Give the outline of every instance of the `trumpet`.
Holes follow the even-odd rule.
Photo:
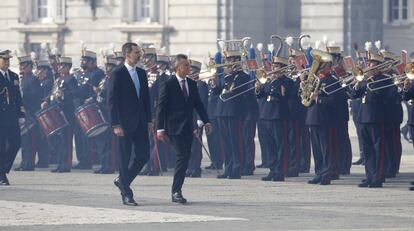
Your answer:
[[[246,93],[255,89],[255,86],[249,88],[233,95],[226,97],[226,95],[230,94],[247,85],[249,85],[253,83],[258,82],[261,84],[265,84],[269,79],[268,77],[262,75],[262,76],[257,75],[255,79],[249,81],[244,83],[221,94],[219,97],[223,102],[226,102],[238,97]]]
[[[243,61],[238,61],[225,63],[221,64],[217,64],[212,60],[211,60],[208,65],[209,70],[210,69],[221,68],[231,66],[238,65],[242,65],[243,63]]]
[[[414,79],[414,65],[412,64],[407,64],[406,68],[405,69],[405,73],[388,77],[373,81],[367,84],[367,88],[371,91],[375,91],[379,90],[398,85],[408,79],[411,83]],[[376,87],[373,85],[379,83],[385,82],[387,81],[391,81],[391,83],[384,85]]]

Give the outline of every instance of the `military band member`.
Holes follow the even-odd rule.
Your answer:
[[[331,178],[333,173],[334,149],[334,130],[336,122],[336,115],[331,113],[335,111],[336,103],[335,95],[328,95],[323,92],[313,92],[310,97],[312,101],[311,105],[307,108],[306,123],[310,128],[311,142],[314,159],[316,176],[307,182],[311,184],[329,185],[331,182]],[[332,62],[323,62],[315,73],[320,80],[322,86],[324,85],[328,85],[334,82],[335,80],[331,75]]]
[[[297,177],[300,172],[309,172],[310,166],[310,161],[311,155],[310,150],[309,129],[305,124],[306,112],[306,108],[302,104],[299,95],[300,77],[301,73],[290,73],[290,77],[293,82],[291,93],[288,99],[288,103],[290,115],[288,121],[289,125],[288,136],[289,163],[289,167],[287,175],[289,177]],[[304,53],[291,47],[290,46],[289,51],[289,65],[295,65],[295,57],[299,55],[304,55]]]
[[[42,98],[42,94],[40,85],[40,81],[33,75],[33,62],[30,56],[22,56],[18,57],[21,77],[20,81],[20,85],[22,97],[23,105],[25,109],[26,115],[26,123],[35,123],[35,113],[40,110],[40,106]],[[23,134],[21,134],[21,147],[22,159],[20,165],[14,170],[19,171],[33,171],[35,166],[36,153],[37,153],[39,145],[39,132],[38,127],[34,125]]]
[[[203,131],[202,126],[203,122],[198,114],[194,114],[193,119],[194,124],[194,128],[193,144],[191,148],[191,154],[187,171],[185,176],[194,178],[201,177],[201,172],[202,150],[202,144],[200,143],[200,139],[202,142]],[[199,79],[199,75],[201,68],[202,63],[192,59],[190,61],[191,65],[190,78],[197,82],[196,83],[197,87],[201,101],[206,108],[208,107],[208,88],[207,83]]]
[[[42,102],[46,100],[52,93],[54,82],[53,74],[51,68],[50,61],[42,59],[37,61],[36,66],[36,76],[40,83],[40,90],[42,98]],[[38,125],[37,128],[39,132],[38,155],[38,161],[35,167],[38,168],[48,168],[50,163],[57,164],[57,156],[56,152],[52,151],[52,149],[44,133]]]
[[[10,184],[6,175],[10,172],[11,168],[21,144],[21,140],[19,124],[25,123],[25,115],[20,92],[18,75],[10,70],[9,70],[11,54],[9,50],[0,50],[0,117],[2,118],[0,121],[0,186],[6,186]]]
[[[100,159],[100,163],[101,167],[93,172],[96,174],[110,174],[114,173],[117,168],[117,163],[116,159],[117,155],[117,146],[118,140],[116,136],[112,133],[111,129],[107,129],[107,130],[95,138],[96,146]],[[111,76],[110,74],[112,70],[117,66],[116,61],[113,55],[104,55],[105,78],[99,83],[99,87],[94,88],[97,94],[96,100],[98,104],[100,109],[103,114],[105,121],[109,121],[109,112],[107,106],[107,95]]]
[[[207,112],[211,122],[214,129],[207,137],[208,146],[210,154],[212,159],[212,163],[204,168],[209,169],[223,169],[224,157],[225,156],[224,151],[223,143],[220,136],[219,124],[218,119],[215,115],[215,112],[219,98],[218,94],[214,94],[212,86],[214,86],[216,82],[216,78],[224,73],[222,68],[218,68],[216,73],[212,78],[208,80],[208,95]],[[214,60],[216,64],[222,64],[222,55],[220,51],[215,54]]]
[[[262,181],[284,181],[288,168],[288,123],[289,113],[288,100],[293,89],[293,82],[285,76],[283,72],[275,73],[270,75],[265,85],[257,81],[256,84],[256,94],[257,98],[265,98],[266,102],[260,109],[260,118],[263,122],[268,154],[269,154],[269,173],[266,177],[262,177]],[[273,55],[272,66],[273,71],[276,71],[288,65],[288,59],[282,57],[274,56]]]
[[[363,98],[358,116],[361,128],[361,135],[363,142],[363,152],[365,156],[365,170],[366,178],[357,186],[362,187],[378,188],[381,187],[385,179],[384,173],[385,161],[385,123],[387,119],[384,104],[384,100],[387,96],[389,92],[387,88],[375,91],[370,90],[367,86],[367,82],[373,81],[386,78],[382,73],[376,71],[372,73],[365,73],[366,77],[365,78],[366,80],[359,83],[352,87],[352,97],[357,98]],[[376,66],[384,61],[383,57],[377,54],[367,51],[367,63],[370,68]],[[383,81],[375,84],[374,87],[379,87],[390,83],[387,81]]]
[[[117,66],[123,63],[124,63],[125,58],[124,57],[122,51],[116,51],[114,52],[116,63]]]
[[[52,149],[56,150],[57,155],[57,168],[51,171],[55,173],[71,172],[73,146],[72,142],[73,138],[73,129],[75,121],[74,110],[75,112],[75,104],[74,102],[78,94],[78,84],[74,76],[69,73],[72,66],[72,59],[69,57],[60,57],[58,62],[60,77],[55,81],[54,86],[55,89],[51,97],[48,98],[47,101],[42,103],[42,108],[46,108],[48,105],[57,104],[62,110],[69,124],[70,125],[66,127],[59,133],[50,137],[50,141]]]
[[[348,95],[345,88],[344,90],[341,85],[339,81],[343,74],[341,70],[343,65],[340,47],[334,46],[328,46],[327,51],[332,55],[333,59],[333,69],[331,74],[338,83],[334,85],[328,90],[338,90],[334,93],[337,100],[335,109],[337,122],[334,132],[335,147],[334,168],[332,179],[339,179],[339,175],[349,175],[352,162],[352,152],[351,145],[349,137],[348,128],[349,114]]]
[[[218,95],[222,98],[218,101],[215,114],[218,118],[219,122],[219,129],[221,133],[221,138],[223,141],[225,153],[225,172],[217,177],[219,178],[238,179],[240,180],[243,168],[244,153],[243,146],[244,142],[243,131],[243,125],[244,119],[247,115],[247,108],[242,96],[234,96],[246,90],[248,87],[245,83],[249,81],[249,76],[242,70],[241,59],[241,50],[227,50],[223,52],[225,53],[227,63],[234,63],[233,65],[229,65],[229,68],[225,68],[225,75],[219,79],[213,89],[214,94]],[[235,97],[226,101],[229,97]]]

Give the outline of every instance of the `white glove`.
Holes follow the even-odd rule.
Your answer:
[[[203,121],[201,120],[197,120],[197,126],[200,128],[202,128],[204,125]]]
[[[21,124],[25,123],[25,118],[19,118],[18,120],[19,124]]]

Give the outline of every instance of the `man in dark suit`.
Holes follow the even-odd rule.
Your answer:
[[[168,136],[176,156],[176,163],[173,183],[172,188],[172,202],[181,203],[186,203],[187,201],[183,196],[181,190],[183,184],[191,153],[191,149],[193,137],[193,110],[196,110],[204,124],[207,135],[211,133],[212,129],[208,116],[199,95],[196,82],[186,77],[190,72],[190,63],[187,56],[181,54],[176,57],[174,65],[176,72],[176,76],[169,79],[161,84],[157,105],[157,139],[164,141]]]
[[[137,206],[130,185],[148,160],[149,156],[149,148],[148,129],[152,129],[148,84],[145,70],[135,67],[142,56],[142,49],[135,43],[125,43],[122,48],[125,58],[125,63],[116,67],[111,74],[111,79],[110,88],[108,92],[108,106],[112,128],[115,135],[119,137],[119,177],[114,180],[114,184],[120,189],[123,203],[125,205]],[[131,160],[132,150],[132,144],[140,148],[134,148],[134,156]]]
[[[11,58],[10,51],[6,50],[7,51],[0,51],[0,129],[0,186],[9,185],[9,182],[6,176],[9,172],[11,168],[21,144],[21,138],[20,134],[19,123],[24,123],[24,113],[17,74],[9,70],[10,61],[8,60]]]

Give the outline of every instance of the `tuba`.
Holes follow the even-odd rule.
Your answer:
[[[320,88],[320,80],[316,74],[318,70],[321,66],[323,63],[332,62],[332,56],[329,54],[320,50],[313,49],[311,52],[313,59],[312,65],[311,65],[308,77],[305,81],[300,93],[301,101],[304,106],[308,107],[312,104],[311,95],[318,92]]]

